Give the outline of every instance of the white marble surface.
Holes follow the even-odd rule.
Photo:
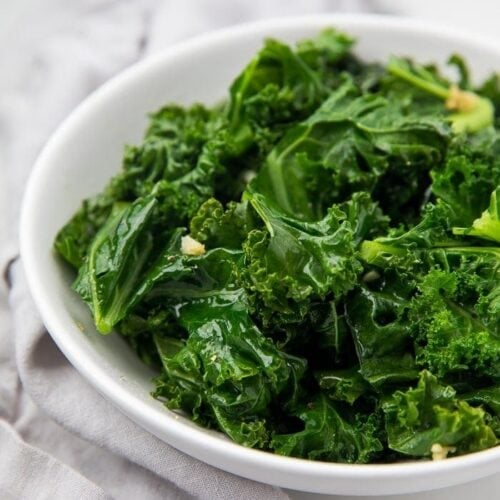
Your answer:
[[[9,34],[13,28],[18,22],[33,3],[41,1],[39,0],[0,0],[0,42],[5,40],[8,41]]]

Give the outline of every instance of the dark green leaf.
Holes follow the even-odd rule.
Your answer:
[[[370,460],[374,454],[382,450],[382,444],[374,435],[376,430],[371,419],[365,422],[355,421],[349,422],[324,395],[321,395],[298,412],[297,416],[304,421],[305,429],[297,433],[282,435],[274,435],[271,446],[278,454],[319,460],[352,463],[364,463]]]

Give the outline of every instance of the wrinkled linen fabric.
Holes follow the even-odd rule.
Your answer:
[[[22,195],[35,158],[53,130],[86,95],[109,78],[144,55],[176,41],[212,28],[286,13],[290,15],[324,10],[357,8],[360,2],[290,1],[197,0],[156,2],[152,0],[32,0],[19,25],[10,30],[7,44],[0,48],[0,223],[0,498],[5,499],[161,499],[205,498],[210,499],[284,499],[288,496],[279,489],[244,479],[216,469],[179,452],[151,435],[131,421],[98,394],[67,361],[47,334],[30,296],[18,254],[17,231]]]

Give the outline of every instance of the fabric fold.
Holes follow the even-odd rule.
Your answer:
[[[30,498],[58,500],[66,500],[70,498],[78,498],[82,500],[107,500],[111,498],[99,487],[85,478],[73,469],[55,459],[49,455],[23,442],[6,422],[0,420],[0,464],[0,497],[4,499],[26,499]]]

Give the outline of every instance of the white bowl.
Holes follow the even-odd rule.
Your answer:
[[[233,28],[200,37],[171,48],[130,68],[95,92],[61,125],[38,159],[26,191],[21,222],[21,252],[31,291],[47,328],[55,341],[70,361],[95,388],[138,424],[179,450],[217,467],[248,478],[289,488],[319,493],[362,495],[383,495],[427,490],[465,482],[500,471],[500,447],[439,462],[418,462],[383,465],[352,465],[318,462],[284,457],[243,447],[230,441],[219,433],[206,430],[171,412],[150,396],[152,374],[117,335],[104,336],[97,334],[87,308],[70,288],[72,277],[62,266],[52,250],[52,243],[57,232],[79,206],[83,199],[98,192],[120,167],[124,144],[140,141],[146,122],[145,114],[168,102],[187,104],[197,101],[212,104],[226,96],[229,84],[261,45],[264,38],[272,36],[290,42],[312,36],[324,27],[335,26],[359,38],[356,53],[367,60],[385,61],[393,53],[413,56],[421,60],[443,63],[452,52],[462,53],[471,64],[475,76],[480,78],[500,67],[500,48],[461,33],[397,18],[323,15],[311,17],[268,21]]]

